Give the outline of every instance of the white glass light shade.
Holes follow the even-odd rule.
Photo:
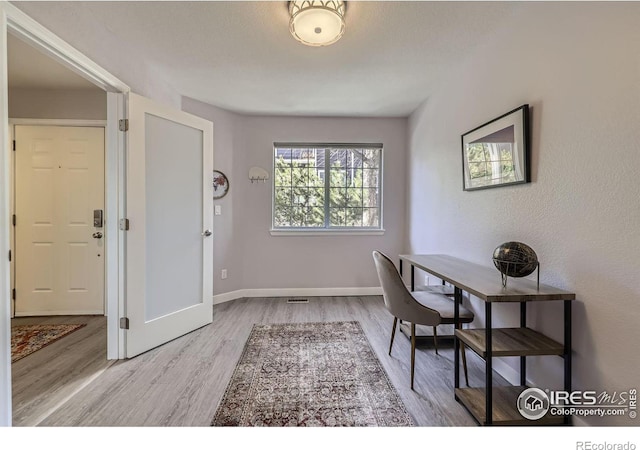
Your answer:
[[[290,30],[292,34],[296,39],[304,44],[311,46],[324,46],[329,45],[339,40],[344,32],[345,26],[344,18],[345,6],[345,2],[341,0],[298,0],[289,2],[289,9],[291,17],[290,22]]]

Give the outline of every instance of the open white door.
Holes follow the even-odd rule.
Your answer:
[[[138,95],[130,94],[127,157],[127,217],[131,224],[126,236],[127,262],[126,297],[126,315],[130,324],[126,334],[126,357],[130,358],[212,322],[213,310],[213,239],[212,235],[213,217],[213,123],[190,114],[166,107]]]

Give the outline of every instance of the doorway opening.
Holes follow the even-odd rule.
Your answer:
[[[106,118],[103,100],[101,123],[104,131],[104,221],[103,225],[104,263],[103,315],[98,317],[107,332],[96,333],[103,337],[99,347],[102,351],[101,360],[105,365],[124,356],[124,331],[119,329],[118,318],[124,309],[124,237],[119,228],[119,217],[125,217],[125,166],[123,157],[126,141],[124,134],[119,131],[119,121],[126,116],[126,97],[129,92],[129,87],[9,3],[1,3],[0,9],[3,13],[0,17],[0,63],[4,64],[5,70],[0,73],[1,95],[5,95],[4,108],[0,108],[0,129],[4,131],[0,145],[3,155],[0,166],[4,174],[0,199],[0,220],[8,226],[0,226],[0,248],[5,255],[9,253],[13,236],[12,217],[13,199],[10,195],[12,184],[11,180],[13,157],[12,140],[7,99],[10,95],[7,69],[11,69],[7,53],[10,40],[15,38],[50,59],[47,68],[57,63],[63,71],[77,75],[75,82],[80,78],[92,85],[92,89],[106,100]],[[12,402],[10,325],[14,311],[11,299],[12,269],[13,261],[0,257],[0,286],[3,292],[3,303],[0,307],[0,324],[3,331],[0,336],[0,426],[12,425]],[[63,339],[78,340],[82,333],[92,329],[88,324],[79,331],[75,331]],[[30,355],[34,361],[42,357],[46,348]],[[30,117],[14,111],[12,117]],[[54,103],[50,101],[39,102],[45,107]],[[31,73],[37,75],[47,71],[39,69]],[[58,403],[63,403],[67,400],[62,396]],[[66,100],[72,99],[73,95],[67,95]],[[46,404],[47,397],[40,400]],[[58,319],[65,316],[50,316]],[[84,383],[90,382],[91,375]]]
[[[12,423],[18,426],[36,426],[76,392],[111,365],[107,358],[107,314],[105,288],[104,206],[105,200],[105,133],[107,113],[106,92],[9,33],[7,39],[9,129],[12,149],[11,160],[11,235]],[[81,325],[77,330],[63,337],[56,336],[56,331],[72,325]],[[44,341],[52,343],[35,350]]]
[[[0,222],[7,224],[0,228],[0,254],[9,254],[11,220],[9,171],[12,152],[8,139],[9,121],[6,98],[8,94],[6,44],[9,38],[7,31],[106,92],[105,167],[104,172],[105,184],[103,236],[94,237],[104,241],[107,346],[107,360],[130,358],[212,322],[213,279],[210,275],[213,259],[213,212],[211,175],[213,171],[213,126],[211,122],[131,93],[126,85],[9,3],[0,2],[0,62],[6,70],[0,70],[0,126],[2,130],[0,172],[5,174],[0,202]],[[9,327],[11,313],[8,295],[0,308],[0,425],[10,425],[12,400]],[[11,266],[7,259],[0,258],[0,292],[9,293]],[[171,280],[182,280],[189,290],[162,289]],[[74,331],[69,339],[83,331]]]

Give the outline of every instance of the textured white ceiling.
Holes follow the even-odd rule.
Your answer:
[[[240,113],[259,114],[343,116],[407,116],[429,96],[439,78],[445,76],[450,67],[463,59],[499,31],[502,24],[526,7],[526,2],[420,2],[352,1],[347,3],[346,32],[340,41],[329,47],[312,48],[300,44],[289,34],[287,1],[111,2],[51,2],[12,2],[28,14],[109,70],[114,57],[136,62],[115,74],[134,88],[144,82],[150,71],[165,79],[177,93]],[[146,66],[146,72],[134,66]]]

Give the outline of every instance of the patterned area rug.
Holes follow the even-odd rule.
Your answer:
[[[14,362],[36,351],[85,326],[87,324],[66,324],[64,325],[24,325],[16,326],[11,328],[11,361]]]
[[[243,352],[212,422],[213,426],[413,426],[413,422],[372,349],[359,323],[348,322],[254,325]]]

